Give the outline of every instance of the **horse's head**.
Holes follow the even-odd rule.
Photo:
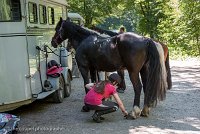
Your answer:
[[[70,34],[72,30],[73,27],[72,27],[70,19],[65,20],[64,21],[61,17],[59,21],[57,24],[55,29],[55,33],[53,37],[52,36],[52,40],[51,43],[54,48],[55,46],[55,48],[65,40],[71,37],[71,34]]]
[[[54,48],[55,48],[60,44],[64,41],[63,40],[60,35],[62,23],[63,23],[63,19],[61,17],[59,21],[57,24],[55,29],[55,33],[53,37],[52,36],[52,40],[51,43]]]
[[[76,43],[72,43],[71,45],[75,48],[75,44],[77,45],[85,39],[90,36],[93,35],[97,36],[97,32],[96,34],[95,32],[82,27],[72,22],[68,19],[63,21],[61,17],[60,20],[57,25],[55,29],[56,30],[55,34],[52,39],[51,43],[53,47],[56,47],[65,40],[68,39],[72,42],[73,39]]]

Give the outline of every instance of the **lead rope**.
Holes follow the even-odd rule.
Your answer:
[[[39,63],[39,68],[38,68],[40,80],[40,83],[42,88],[42,92],[45,92],[45,90],[43,86],[41,74],[40,65],[41,67],[40,60],[40,54],[41,48],[38,46],[36,46],[36,48],[39,52],[38,58],[39,62],[38,65]]]
[[[59,57],[67,57],[73,54],[73,52],[72,52],[69,54],[65,56],[62,56],[55,53],[48,45],[43,45],[46,47],[51,51],[49,52],[46,50],[47,51],[40,49],[40,50],[47,53],[53,53],[55,55]],[[38,45],[38,47],[39,47],[39,46]]]
[[[47,45],[44,45],[45,54],[45,58],[46,62],[45,60],[46,64],[46,72],[47,72],[48,69],[48,65],[47,60],[48,56],[47,49]],[[48,77],[47,73],[46,74],[46,79],[48,79]]]

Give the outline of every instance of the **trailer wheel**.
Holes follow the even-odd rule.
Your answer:
[[[56,90],[53,94],[53,101],[57,103],[59,103],[63,102],[65,93],[64,88],[65,90],[65,84],[63,76],[60,76],[59,79],[59,89]]]
[[[68,73],[67,80],[65,86],[65,91],[64,89],[65,92],[64,97],[69,97],[71,93],[71,78],[69,74]]]

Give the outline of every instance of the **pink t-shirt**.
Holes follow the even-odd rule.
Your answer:
[[[92,87],[88,93],[86,95],[84,99],[84,103],[92,105],[98,105],[102,104],[102,99],[104,98],[108,98],[115,93],[116,93],[116,89],[115,88],[112,84],[108,83],[107,85],[106,83],[104,94],[102,94],[95,92],[94,87]]]

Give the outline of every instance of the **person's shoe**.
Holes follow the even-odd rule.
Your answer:
[[[117,92],[120,93],[124,93],[124,89],[120,88],[117,88]]]
[[[105,120],[105,118],[100,116],[100,120]]]
[[[87,106],[83,106],[81,110],[81,112],[89,112],[90,110]]]
[[[92,117],[93,118],[93,122],[94,121],[97,123],[101,123],[102,121],[100,116],[96,113],[94,113]]]

